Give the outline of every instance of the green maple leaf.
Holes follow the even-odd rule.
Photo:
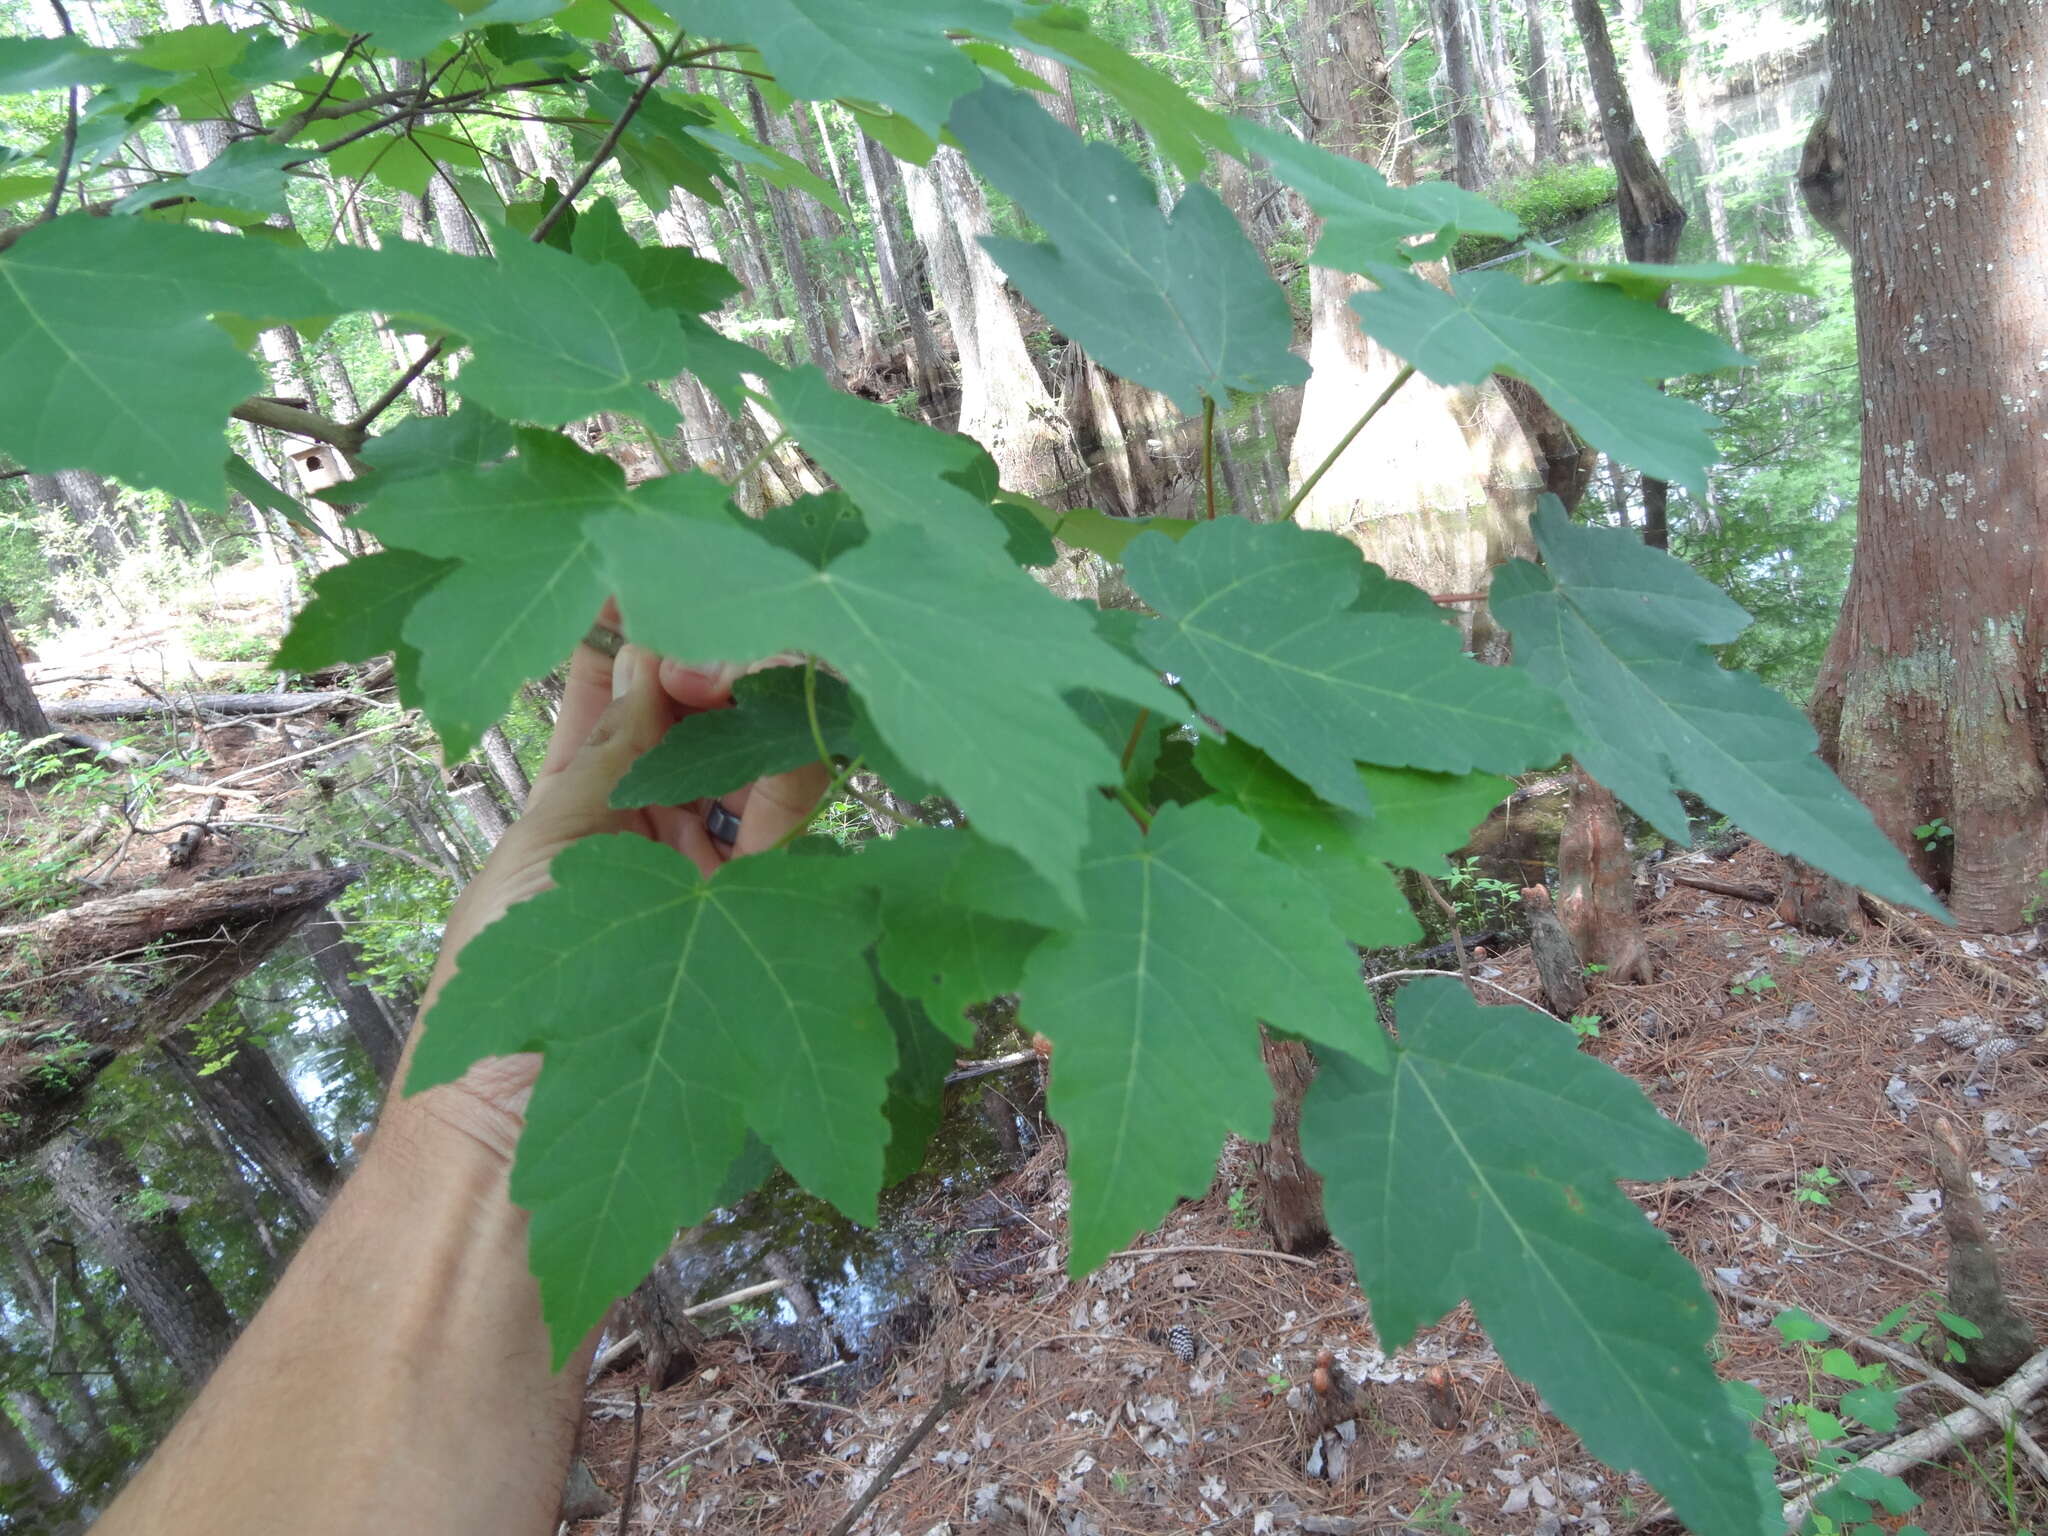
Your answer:
[[[949,124],[981,172],[1047,233],[1050,245],[986,235],[979,241],[1027,299],[1109,370],[1168,395],[1184,412],[1196,411],[1202,398],[1221,401],[1232,389],[1251,392],[1302,382],[1308,366],[1290,351],[1294,326],[1284,293],[1219,197],[1191,185],[1170,217],[1159,212],[1151,184],[1114,145],[1083,143],[1023,93],[991,83],[956,104]]]
[[[725,487],[703,475],[662,476],[629,493],[621,470],[608,458],[584,452],[559,434],[528,429],[518,434],[518,457],[492,468],[452,470],[386,485],[354,521],[389,545],[459,564],[419,597],[403,622],[404,639],[421,653],[421,700],[452,761],[467,755],[485,729],[497,720],[521,682],[552,669],[577,644],[611,587],[584,525],[594,514],[622,509],[658,509],[649,518],[726,518]]]
[[[987,837],[1016,849],[1069,895],[1084,833],[1076,815],[1091,786],[1117,782],[1118,761],[1059,698],[1069,688],[1097,687],[1173,716],[1177,703],[1149,673],[1100,641],[1080,609],[1062,603],[1017,568],[910,526],[883,528],[822,566],[778,546],[750,524],[612,515],[591,520],[632,639],[679,658],[754,657],[793,649],[817,655],[847,679],[895,756],[955,798]],[[675,602],[672,571],[717,572],[687,603]]]
[[[114,51],[94,47],[74,35],[55,38],[25,37],[0,37],[0,95],[62,89],[71,86],[124,86],[147,87],[168,85],[173,77],[160,70],[147,68]]]
[[[415,328],[456,333],[474,349],[459,378],[463,396],[506,418],[553,422],[573,421],[603,411],[619,411],[666,432],[678,421],[673,408],[643,385],[672,377],[689,363],[677,320],[648,305],[624,272],[530,242],[505,239],[494,258],[466,258],[392,240],[377,251],[337,247],[309,257],[309,266],[327,287],[335,308],[373,309],[414,322]]]
[[[681,804],[735,790],[765,775],[784,773],[818,759],[802,667],[779,667],[739,678],[733,685],[733,707],[689,715],[670,728],[661,741],[636,761],[611,796],[614,807]],[[813,681],[816,716],[827,747],[837,756],[859,756],[859,714],[850,690],[839,679],[819,674]]]
[[[624,271],[645,300],[656,308],[693,315],[716,310],[741,292],[741,284],[724,265],[684,249],[641,245],[628,235],[614,202],[607,198],[578,213],[571,248],[574,254],[588,261],[612,264]]]
[[[1272,1091],[1260,1052],[1258,1021],[1371,1058],[1384,1046],[1350,948],[1324,911],[1323,892],[1285,865],[1258,852],[1258,824],[1219,802],[1164,807],[1143,834],[1122,809],[1098,800],[1090,808],[1090,842],[1080,877],[1086,925],[1065,927],[1031,952],[1021,988],[1024,1021],[1054,1039],[1051,1110],[1068,1137],[1073,1203],[1069,1272],[1083,1275],[1137,1232],[1155,1225],[1177,1198],[1207,1189],[1226,1132],[1262,1140],[1270,1129]]]
[[[293,252],[270,242],[210,234],[153,221],[72,214],[28,231],[0,256],[0,447],[33,472],[86,467],[138,487],[158,487],[205,507],[224,506],[224,429],[229,409],[265,386],[261,372],[210,316],[225,313],[278,318],[316,313],[327,307],[326,294],[300,273]],[[148,337],[148,367],[137,367],[137,337]]]
[[[1022,10],[1014,24],[1014,34],[1030,50],[1065,61],[1110,98],[1146,130],[1163,155],[1192,183],[1206,173],[1210,149],[1239,153],[1231,122],[1198,104],[1166,71],[1144,63],[1091,29],[1085,12],[1076,5],[1051,4]]]
[[[838,0],[655,0],[692,35],[753,43],[781,88],[802,99],[852,98],[887,106],[936,138],[953,100],[977,87],[981,71],[946,35],[953,31],[998,36],[1008,33],[1015,7],[1000,0],[864,0],[857,6]]]
[[[555,857],[552,889],[516,906],[472,941],[427,1020],[406,1088],[411,1093],[458,1078],[477,1058],[538,1049],[546,1054],[512,1176],[511,1198],[532,1214],[530,1253],[558,1364],[664,1252],[677,1227],[699,1221],[714,1205],[751,1129],[805,1188],[871,1225],[891,1129],[881,1110],[898,1060],[894,1032],[882,1016],[866,951],[876,932],[873,899],[835,875],[843,861],[784,850],[729,862],[708,880],[676,852],[628,835],[583,839]]]
[[[1656,1112],[1634,1083],[1577,1049],[1575,1037],[1557,1021],[1523,1008],[1479,1006],[1457,981],[1430,979],[1401,989],[1391,1072],[1368,1069],[1339,1053],[1324,1054],[1302,1115],[1302,1149],[1327,1179],[1325,1201],[1333,1232],[1353,1256],[1383,1348],[1403,1348],[1417,1330],[1468,1298],[1508,1367],[1536,1386],[1596,1456],[1647,1475],[1693,1530],[1762,1533],[1778,1505],[1747,1455],[1751,1436],[1708,1362],[1718,1317],[1695,1272],[1612,1181],[1668,1178],[1693,1171],[1705,1160],[1699,1144]]]
[[[473,403],[465,402],[448,416],[413,416],[367,442],[357,456],[370,472],[340,488],[352,504],[368,501],[385,485],[455,469],[479,470],[506,457],[516,448],[516,428]]]
[[[1885,898],[1943,915],[1921,880],[1817,754],[1818,738],[1804,714],[1757,677],[1723,669],[1706,647],[1728,643],[1747,625],[1747,615],[1721,592],[1678,561],[1619,530],[1576,529],[1555,498],[1545,497],[1532,522],[1548,567],[1513,561],[1496,572],[1491,610],[1514,635],[1516,662],[1558,692],[1580,728],[1580,764],[1668,837],[1686,837],[1687,817],[1673,790],[1687,787],[1763,842]]]
[[[1374,264],[1403,263],[1437,257],[1463,232],[1510,238],[1522,233],[1519,221],[1476,194],[1435,179],[1404,187],[1393,186],[1375,167],[1258,123],[1236,120],[1233,125],[1243,146],[1267,159],[1275,176],[1302,195],[1323,223],[1310,259],[1315,264],[1365,275]]]
[[[1374,808],[1355,761],[1452,773],[1483,769],[1505,773],[1557,759],[1569,740],[1564,712],[1543,690],[1521,686],[1510,669],[1485,667],[1465,656],[1451,626],[1405,612],[1357,609],[1368,568],[1355,547],[1333,534],[1227,518],[1200,525],[1177,543],[1147,537],[1129,546],[1124,567],[1132,586],[1161,617],[1139,631],[1139,646],[1148,660],[1179,679],[1204,713],[1260,747],[1326,799],[1364,814]]]
[[[209,163],[171,186],[155,184],[132,196],[154,200],[175,189],[213,206],[264,215],[284,212],[286,164],[307,159],[305,151],[260,140],[245,140],[229,145]]]
[[[1712,286],[1742,286],[1781,292],[1812,293],[1811,286],[1795,271],[1769,264],[1716,262],[1672,264],[1592,261],[1572,258],[1541,242],[1530,242],[1524,249],[1540,266],[1584,280],[1614,283],[1636,298],[1655,303],[1672,285],[1683,282]]]
[[[466,11],[437,0],[317,0],[316,12],[351,33],[368,33],[375,48],[392,57],[411,58],[424,55],[440,43],[467,30],[495,24],[513,24],[541,19],[562,10],[565,0],[500,0]]]
[[[923,1001],[934,1024],[962,1046],[972,1045],[976,1028],[965,1010],[1019,989],[1026,959],[1051,928],[1072,921],[1049,887],[1032,875],[1019,856],[970,832],[907,827],[890,838],[865,845],[851,875],[877,891],[881,904],[882,936],[876,952],[882,975],[895,990]]]
[[[821,370],[808,366],[767,375],[774,413],[810,456],[840,485],[874,528],[910,525],[983,555],[992,564],[1009,564],[1004,545],[1005,525],[987,503],[999,488],[992,459],[972,438],[936,431],[904,419],[887,408],[833,388]]]
[[[1360,764],[1358,770],[1374,807],[1374,814],[1357,831],[1362,845],[1387,862],[1427,873],[1442,870],[1446,856],[1468,843],[1473,830],[1515,787],[1506,779],[1483,773],[1456,775]]]
[[[1206,738],[1194,746],[1195,769],[1229,801],[1259,824],[1262,851],[1297,870],[1323,893],[1331,918],[1348,941],[1367,949],[1419,942],[1423,932],[1386,863],[1374,856],[1365,834],[1386,812],[1368,818],[1330,805],[1265,755],[1241,741]]]
[[[1478,272],[1454,276],[1448,292],[1403,269],[1380,265],[1369,274],[1380,287],[1350,300],[1368,334],[1440,385],[1475,385],[1497,371],[1523,379],[1589,441],[1617,459],[1704,495],[1708,467],[1717,456],[1709,434],[1715,419],[1694,403],[1659,391],[1653,380],[1743,365],[1745,359],[1717,337],[1609,283],[1557,282],[1530,284],[1507,272]]]
[[[878,977],[875,985],[880,1006],[894,1036],[897,1060],[882,1110],[891,1130],[881,1179],[885,1187],[901,1182],[922,1168],[928,1144],[942,1121],[944,1080],[955,1064],[953,1041],[934,1027],[921,1004],[896,992]]]
[[[403,639],[403,626],[416,603],[456,566],[456,562],[431,558],[403,549],[386,549],[328,569],[314,579],[311,599],[295,616],[272,661],[275,667],[304,674],[337,663],[365,661],[391,651],[403,701],[415,708],[420,701],[418,651]]]

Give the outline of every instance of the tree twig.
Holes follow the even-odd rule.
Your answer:
[[[607,134],[568,188],[564,190],[555,204],[537,223],[530,236],[533,243],[539,243],[609,158],[626,130],[681,49],[685,34],[679,33],[674,41],[659,55]]]
[[[1415,374],[1413,365],[1403,368],[1308,476],[1288,503],[1281,520],[1290,520],[1321,479],[1362,431],[1391,399]]]
[[[642,1445],[642,1430],[644,1403],[644,1394],[636,1384],[635,1391],[631,1446],[618,1515],[617,1536],[627,1536],[636,1497],[638,1474]]]
[[[847,1513],[829,1529],[827,1536],[847,1536],[853,1527],[891,1482],[910,1454],[928,1435],[941,1417],[957,1405],[964,1395],[963,1388],[948,1381],[943,1385],[939,1396],[925,1416],[897,1446]]]
[[[1314,1267],[1313,1260],[1271,1249],[1244,1248],[1221,1245],[1167,1245],[1150,1248],[1121,1250],[1105,1256],[1112,1259],[1126,1257],[1147,1258],[1186,1253],[1207,1253],[1268,1259],[1304,1267]]]

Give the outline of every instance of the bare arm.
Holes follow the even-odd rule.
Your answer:
[[[461,1081],[406,1100],[396,1086],[359,1168],[196,1402],[96,1528],[104,1536],[217,1536],[288,1528],[313,1535],[431,1531],[438,1536],[521,1536],[552,1531],[578,1420],[590,1341],[556,1374],[526,1258],[526,1217],[507,1198],[509,1163],[539,1059],[519,1056],[480,1063]],[[729,855],[706,836],[699,806],[616,813],[605,802],[627,766],[682,713],[721,701],[725,684],[629,647],[620,656],[617,701],[611,661],[579,649],[553,746],[524,816],[455,906],[418,1027],[430,1028],[433,1003],[466,941],[512,904],[543,889],[551,855],[581,835],[633,829],[676,847],[708,870]],[[736,853],[771,845],[808,808],[823,775],[809,772],[764,781],[727,803],[743,813]]]

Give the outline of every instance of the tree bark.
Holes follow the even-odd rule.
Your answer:
[[[1478,112],[1465,25],[1466,0],[1435,0],[1439,32],[1442,36],[1456,184],[1468,190],[1480,190],[1492,180],[1484,120]]]
[[[1615,796],[1575,765],[1573,770],[1571,800],[1558,850],[1557,914],[1583,963],[1603,966],[1610,981],[1646,982],[1652,979],[1650,952],[1635,914],[1633,873]]]
[[[175,1211],[165,1209],[145,1216],[136,1210],[143,1183],[118,1144],[68,1129],[38,1150],[36,1160],[84,1241],[116,1272],[144,1322],[188,1385],[197,1387],[225,1354],[235,1334],[235,1323],[223,1299],[183,1239]]]
[[[1842,137],[1835,113],[1836,90],[1832,79],[1823,94],[1817,114],[1804,144],[1796,178],[1797,189],[1807,211],[1818,224],[1844,246],[1850,245],[1847,174]]]
[[[11,732],[27,740],[36,740],[53,735],[51,724],[36,695],[23,665],[26,647],[16,636],[14,613],[4,598],[0,598],[0,730]]]
[[[1603,140],[1617,176],[1619,213],[1625,253],[1630,261],[1668,264],[1675,259],[1687,216],[1646,141],[1614,53],[1601,0],[1572,0],[1601,120]],[[1643,475],[1640,485],[1644,509],[1644,542],[1655,548],[1668,548],[1668,484]],[[1668,305],[1668,291],[1658,302]]]
[[[2041,394],[2040,344],[2048,328],[2048,246],[2037,227],[2048,198],[2048,164],[2024,135],[2042,113],[2048,81],[2048,11],[2037,5],[1912,6],[1901,0],[1833,0],[1835,108],[1845,164],[1863,406],[1860,504],[1855,557],[1842,619],[1825,658],[1812,706],[1824,753],[1925,878],[1948,874],[1949,906],[1966,930],[2011,931],[2048,860],[2048,660],[2043,630],[2048,577],[2048,407]],[[1910,830],[1940,816],[1954,837],[1930,854]]]
[[[1497,386],[1447,390],[1417,375],[1392,397],[1368,429],[1306,499],[1295,515],[1303,525],[1340,532],[1393,574],[1434,591],[1481,591],[1494,567],[1511,558],[1534,555],[1526,521],[1539,477],[1529,443]],[[1316,144],[1376,166],[1398,183],[1413,179],[1408,155],[1398,146],[1399,106],[1392,92],[1375,8],[1349,0],[1309,0],[1305,34],[1314,41],[1296,75]],[[1311,267],[1311,378],[1301,396],[1299,424],[1291,436],[1290,476],[1298,485],[1398,375],[1403,363],[1365,336],[1347,301],[1368,286],[1363,279],[1321,267]],[[1480,626],[1472,640],[1483,655],[1498,652],[1497,633],[1482,614],[1463,614],[1460,621]]]
[[[320,907],[303,926],[300,937],[330,996],[342,1012],[352,1034],[369,1059],[381,1085],[391,1084],[410,1025],[410,1011],[388,1003],[368,986],[354,979],[363,964],[362,956],[331,906]]]
[[[209,1060],[197,1050],[198,1042],[189,1033],[162,1041],[163,1052],[193,1097],[269,1180],[297,1216],[302,1231],[310,1231],[338,1187],[340,1178],[330,1151],[292,1087],[262,1046],[245,1036],[223,1060]]]
[[[640,1333],[646,1364],[646,1385],[651,1392],[662,1392],[695,1371],[706,1339],[685,1311],[692,1299],[684,1292],[677,1268],[667,1255],[624,1301],[625,1326]]]
[[[865,194],[870,207],[877,264],[884,303],[904,316],[910,348],[906,361],[921,413],[928,422],[936,413],[936,394],[943,376],[943,365],[920,292],[906,280],[909,267],[892,194],[897,183],[891,158],[863,131],[856,136],[856,153]]]
[[[1560,158],[1561,149],[1553,98],[1549,59],[1546,49],[1542,18],[1542,0],[1524,0],[1528,49],[1527,86],[1530,97],[1535,160],[1538,165],[1550,164]]]
[[[770,218],[797,305],[798,315],[811,361],[823,370],[836,388],[843,382],[828,332],[824,303],[803,246],[795,214],[786,191],[771,183],[764,183]],[[774,143],[765,103],[757,90],[750,82],[745,89],[757,137],[762,143]]]
[[[90,1081],[120,1054],[167,1036],[200,1015],[298,929],[300,924],[358,876],[357,869],[341,868],[218,880],[178,889],[145,890],[86,903],[30,922],[0,927],[0,981],[25,1019],[19,1048],[0,1068],[0,1097],[13,1117],[0,1132],[0,1156],[20,1156],[57,1131]],[[114,959],[127,962],[119,989],[104,990],[99,979]],[[146,953],[158,940],[169,940],[157,954]],[[137,977],[146,978],[146,990],[137,996]]]
[[[1254,1163],[1259,1175],[1259,1217],[1280,1250],[1299,1255],[1315,1254],[1327,1246],[1331,1237],[1323,1207],[1323,1180],[1306,1162],[1300,1145],[1299,1128],[1303,1100],[1316,1072],[1315,1059],[1306,1044],[1272,1035],[1261,1029],[1262,1054],[1276,1094],[1269,1139],[1253,1146]]]
[[[49,1470],[45,1467],[27,1438],[9,1415],[0,1411],[0,1513],[15,1514],[23,1510],[48,1509],[61,1502],[61,1494]]]

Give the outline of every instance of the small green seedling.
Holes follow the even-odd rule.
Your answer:
[[[1843,1183],[1842,1179],[1823,1164],[1800,1175],[1795,1196],[1796,1202],[1823,1206],[1832,1205],[1829,1191]]]
[[[1861,1364],[1846,1349],[1825,1346],[1831,1330],[1803,1310],[1794,1307],[1778,1314],[1772,1325],[1800,1354],[1809,1378],[1805,1396],[1779,1408],[1774,1415],[1780,1424],[1798,1421],[1810,1439],[1809,1472],[1813,1477],[1837,1479],[1814,1499],[1802,1536],[1884,1536],[1889,1527],[1878,1521],[1907,1513],[1922,1501],[1900,1478],[1857,1465],[1857,1454],[1845,1446],[1854,1426],[1883,1435],[1897,1431],[1899,1387],[1885,1364]],[[1752,1388],[1745,1390],[1751,1413],[1763,1418],[1763,1397]],[[1928,1536],[1917,1523],[1897,1527],[1897,1536]],[[1825,1386],[1826,1382],[1844,1383],[1846,1391]],[[1833,1407],[1823,1406],[1823,1396],[1834,1395]]]
[[[1938,817],[1925,824],[1913,828],[1913,836],[1922,842],[1923,848],[1930,852],[1936,851],[1942,841],[1953,841],[1954,831],[1943,818]]]
[[[1768,991],[1778,990],[1778,984],[1769,971],[1761,971],[1752,976],[1739,979],[1731,984],[1729,990],[1730,996],[1737,998],[1759,996]]]
[[[1937,1352],[1944,1364],[1962,1364],[1969,1358],[1962,1342],[1981,1338],[1981,1330],[1970,1320],[1942,1307],[1943,1298],[1940,1292],[1929,1290],[1914,1302],[1905,1303],[1889,1312],[1873,1329],[1873,1335],[1880,1338],[1897,1328],[1900,1342],[1914,1348]],[[1932,1313],[1932,1319],[1908,1320],[1922,1307]],[[1937,1334],[1933,1340],[1928,1338],[1930,1332]]]
[[[1240,1231],[1254,1229],[1259,1224],[1259,1215],[1255,1196],[1245,1186],[1234,1186],[1226,1199],[1232,1227]]]
[[[2044,908],[2048,906],[2048,871],[2043,871],[2037,877],[2038,890],[2032,894],[2022,908],[2023,921],[2033,923],[2039,918]]]
[[[1582,1013],[1573,1015],[1568,1022],[1570,1028],[1582,1039],[1590,1040],[1599,1037],[1603,1016],[1596,1013]]]

